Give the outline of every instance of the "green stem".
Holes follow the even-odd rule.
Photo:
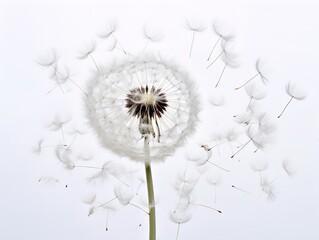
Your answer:
[[[149,154],[150,156],[149,149],[149,141],[148,137],[145,137],[144,142],[145,163],[146,180],[147,184],[148,195],[149,209],[149,240],[156,240],[156,225],[155,210],[155,206],[154,193],[152,175],[151,167],[149,159]]]

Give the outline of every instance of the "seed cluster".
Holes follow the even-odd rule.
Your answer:
[[[141,119],[145,119],[145,116],[151,119],[158,117],[160,118],[165,111],[168,105],[165,93],[161,93],[161,89],[156,89],[153,85],[150,90],[147,84],[144,89],[143,85],[139,88],[131,89],[127,95],[125,108],[128,108],[128,112],[132,115],[137,117]]]

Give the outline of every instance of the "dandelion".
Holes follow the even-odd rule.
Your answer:
[[[255,79],[255,78],[259,76],[263,84],[266,84],[268,80],[265,76],[263,70],[263,66],[264,66],[260,59],[257,59],[255,66],[257,73],[258,74],[256,74],[243,84],[240,86],[235,88],[235,90],[237,90],[245,86],[250,82]]]
[[[281,113],[278,116],[279,119],[285,111],[286,109],[293,99],[300,100],[304,100],[306,97],[306,95],[298,90],[295,85],[290,82],[286,85],[285,91],[286,89],[286,93],[290,96],[290,100],[288,102],[285,106]]]
[[[234,37],[235,36],[230,33],[225,31],[226,30],[221,27],[223,26],[219,24],[215,21],[212,26],[212,28],[215,33],[218,37],[218,38],[214,45],[213,46],[212,50],[211,50],[207,59],[207,61],[209,61],[211,57],[214,50],[221,39],[226,42],[232,40]]]
[[[195,21],[190,22],[186,20],[185,21],[185,26],[187,30],[192,31],[192,38],[189,54],[189,58],[191,58],[193,46],[195,37],[195,33],[197,32],[201,32],[205,30],[205,25],[204,27],[203,23],[197,22],[193,22]]]
[[[194,87],[189,77],[175,66],[150,59],[143,59],[125,63],[112,68],[107,74],[96,78],[89,84],[88,98],[86,102],[87,114],[103,145],[118,155],[128,157],[133,160],[144,162],[146,174],[149,204],[150,239],[155,239],[156,230],[155,221],[155,206],[153,185],[151,169],[151,162],[163,160],[175,151],[194,130],[198,111],[198,102]]]

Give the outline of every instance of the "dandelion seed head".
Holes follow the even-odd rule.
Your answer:
[[[114,66],[102,76],[98,76],[90,83],[89,90],[89,98],[86,99],[88,116],[100,139],[103,145],[111,150],[115,153],[139,161],[144,161],[144,143],[143,138],[147,137],[150,142],[150,160],[162,160],[169,155],[173,153],[176,148],[181,145],[190,134],[194,131],[197,120],[198,106],[198,99],[196,95],[194,86],[186,74],[173,65],[169,65],[155,60],[143,60],[143,61],[137,60]]]

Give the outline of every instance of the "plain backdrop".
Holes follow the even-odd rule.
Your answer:
[[[85,179],[93,173],[86,171],[67,172],[49,151],[39,156],[32,153],[32,149],[41,137],[47,137],[47,125],[57,113],[61,113],[80,123],[86,122],[81,117],[82,101],[81,94],[74,89],[65,96],[58,91],[45,95],[54,86],[45,70],[36,64],[35,59],[46,50],[56,48],[70,66],[80,64],[77,70],[87,73],[94,69],[90,62],[80,62],[74,57],[82,44],[95,38],[100,27],[111,19],[116,18],[119,23],[118,38],[125,47],[135,54],[144,51],[143,28],[145,24],[163,35],[163,41],[147,47],[151,51],[172,59],[185,68],[197,83],[205,110],[201,113],[202,121],[199,134],[194,141],[204,141],[226,129],[233,114],[243,111],[249,100],[244,91],[234,92],[233,88],[246,80],[255,73],[254,65],[257,58],[265,59],[269,81],[267,85],[267,97],[262,104],[278,127],[271,147],[263,153],[252,154],[253,146],[241,155],[240,161],[231,162],[229,158],[219,160],[235,170],[219,187],[217,206],[223,210],[222,215],[203,208],[193,208],[191,221],[180,227],[180,240],[267,239],[319,239],[318,221],[319,215],[318,145],[319,141],[318,113],[319,97],[318,73],[319,41],[319,3],[315,1],[197,1],[96,1],[34,1],[0,0],[0,134],[1,138],[0,153],[0,239],[95,239],[123,240],[128,239],[147,239],[148,230],[147,216],[134,208],[121,208],[109,215],[109,231],[105,231],[106,213],[87,217],[89,207],[81,199],[92,191],[103,197],[103,191],[113,192],[107,182],[101,186],[87,186]],[[178,198],[171,183],[185,165],[185,148],[179,150],[175,157],[169,158],[165,163],[154,165],[154,179],[158,202],[158,240],[175,239],[177,227],[169,218],[169,211]],[[238,69],[226,69],[219,89],[213,87],[222,69],[221,61],[209,71],[206,67],[206,58],[217,37],[211,29],[212,22],[218,20],[230,27],[236,36],[234,47],[238,53],[241,64]],[[270,160],[275,170],[269,170],[271,179],[281,174],[280,163],[284,158],[293,161],[296,172],[294,178],[280,177],[276,184],[276,201],[270,201],[258,191],[258,175],[250,170],[250,163],[255,158]],[[293,101],[281,119],[275,119],[289,98],[284,89],[288,81],[294,82],[299,89],[307,93],[305,101]],[[188,56],[192,33],[185,29],[185,20],[200,22],[206,27],[205,31],[196,35],[191,60]],[[92,132],[84,146],[103,159],[120,160],[117,156],[96,146],[97,142]],[[225,111],[207,104],[212,96],[225,96]],[[212,196],[213,190],[203,183],[197,190],[197,201],[201,203],[201,197]],[[230,188],[231,184],[246,187],[252,194],[247,194]],[[58,179],[58,183],[39,183],[40,177],[50,177]],[[77,74],[79,83],[84,85],[87,75]],[[143,170],[143,166],[125,161],[136,168]],[[113,55],[109,55],[102,47],[98,50],[112,59]],[[118,52],[117,58],[124,57]]]

